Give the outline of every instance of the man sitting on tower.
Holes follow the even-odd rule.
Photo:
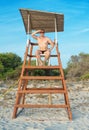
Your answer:
[[[40,29],[42,30],[38,30],[32,33],[32,37],[37,40],[39,48],[36,52],[36,55],[38,62],[40,66],[45,65],[46,61],[49,59],[51,51],[52,50],[54,46],[54,42],[50,41],[52,40],[45,36],[44,35],[45,32],[44,29]],[[41,58],[40,54],[45,54],[45,57],[43,62],[41,59]],[[36,33],[40,33],[40,36],[36,36],[35,34],[38,34]],[[52,45],[51,46],[51,48],[48,48],[48,44]]]

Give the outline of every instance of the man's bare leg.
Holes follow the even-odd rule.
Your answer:
[[[49,59],[50,55],[50,53],[48,49],[44,54],[45,54],[45,58],[43,62],[43,65],[45,65],[47,60]]]
[[[37,60],[40,66],[44,65],[43,64],[43,63],[40,56],[40,51],[38,50],[37,49],[36,54]]]
[[[39,66],[42,66],[43,64],[42,60],[39,58],[37,58]]]

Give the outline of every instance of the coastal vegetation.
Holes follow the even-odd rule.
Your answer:
[[[67,65],[67,68],[65,69],[66,75],[67,80],[69,77],[70,79],[73,78],[80,80],[83,79],[81,80],[88,79],[89,79],[89,54],[81,53],[78,55],[72,55]]]
[[[12,78],[10,79],[14,79],[18,77],[21,72],[22,60],[20,56],[19,58],[19,56],[15,54],[10,52],[11,53],[0,53],[0,79],[2,80],[6,80]]]

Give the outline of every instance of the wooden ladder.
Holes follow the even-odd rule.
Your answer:
[[[37,46],[37,44],[35,43],[31,43],[30,40],[28,46],[26,46],[26,51],[24,56],[24,60],[21,73],[20,79],[18,84],[18,88],[16,97],[16,101],[14,107],[13,114],[12,118],[16,118],[17,112],[19,107],[20,108],[42,108],[40,107],[45,108],[66,108],[68,112],[69,119],[72,120],[72,115],[69,102],[67,88],[66,89],[66,84],[64,79],[64,75],[61,62],[60,58],[60,54],[58,50],[58,45],[56,45],[56,53],[58,54],[54,55],[50,55],[50,57],[57,57],[58,61],[58,65],[56,66],[31,66],[31,61],[32,57],[36,57],[37,56],[33,55],[33,46]],[[30,80],[61,80],[62,82],[62,88],[54,88],[56,87],[52,88],[51,87],[49,88],[27,88],[28,82]],[[27,104],[25,101],[26,94],[49,94],[49,104]],[[29,75],[29,70],[37,70],[35,69],[39,70],[37,69],[46,70],[53,70],[55,69],[59,70],[60,74],[60,76],[33,76]],[[56,104],[52,104],[52,99],[51,94],[58,94],[56,93],[64,94],[64,98],[65,104],[60,104],[62,105]],[[28,57],[28,61],[27,59]]]

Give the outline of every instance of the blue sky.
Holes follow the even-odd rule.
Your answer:
[[[71,55],[78,55],[80,52],[89,53],[89,0],[13,0],[15,1],[9,0],[3,0],[1,1],[0,2],[0,53],[5,52],[12,52],[17,54],[23,58],[25,50],[27,36],[26,35],[22,20],[19,10],[19,8],[27,8],[35,10],[47,11],[52,12],[59,13],[63,13],[64,15],[64,32],[59,32],[58,35],[59,49],[61,54],[61,58],[63,66],[64,67],[66,67],[66,65],[69,60]]]

